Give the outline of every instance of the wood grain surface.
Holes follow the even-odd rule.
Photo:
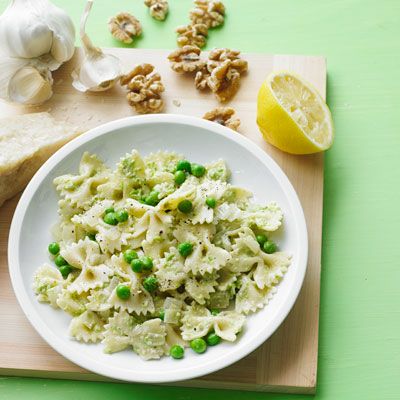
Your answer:
[[[325,59],[321,57],[291,56],[272,56],[257,54],[245,54],[245,58],[249,61],[249,73],[243,78],[241,90],[229,105],[235,108],[242,122],[240,133],[254,141],[274,158],[286,173],[297,191],[306,215],[309,238],[309,257],[308,268],[303,288],[293,309],[283,324],[267,342],[246,358],[223,370],[196,380],[174,383],[174,385],[241,389],[245,390],[313,393],[316,387],[321,247],[323,189],[323,155],[295,156],[285,154],[266,144],[262,139],[255,122],[255,101],[258,88],[269,71],[285,69],[297,72],[313,84],[325,98],[326,78],[326,68]],[[79,368],[56,353],[36,333],[27,321],[14,296],[7,269],[7,246],[9,225],[18,199],[14,198],[4,204],[0,210],[0,373],[11,375],[96,380],[106,380]],[[82,94],[72,89],[70,73],[81,54],[77,51],[76,57],[55,73],[54,96],[44,106],[31,108],[0,103],[0,115],[9,115],[29,112],[48,111],[57,118],[67,120],[85,130],[109,121],[134,114],[133,110],[128,106],[122,88],[116,88],[106,93]],[[195,90],[192,78],[178,75],[170,70],[166,59],[167,51],[156,50],[108,49],[112,53],[118,55],[127,69],[140,62],[149,62],[155,65],[165,84],[166,112],[200,116],[218,104],[211,93],[200,93]]]

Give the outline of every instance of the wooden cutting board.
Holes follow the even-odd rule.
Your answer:
[[[299,196],[306,216],[309,238],[309,256],[308,269],[303,287],[295,306],[283,324],[267,342],[246,358],[223,370],[195,380],[180,382],[173,385],[237,389],[259,391],[314,393],[316,384],[318,341],[318,325],[320,292],[321,247],[323,191],[323,155],[295,156],[286,154],[268,145],[263,141],[256,125],[256,98],[259,85],[270,71],[284,69],[296,72],[312,83],[325,98],[326,84],[326,61],[321,57],[250,54],[244,54],[249,63],[249,72],[242,80],[241,89],[231,103],[242,122],[240,132],[255,142],[274,158],[289,177]],[[11,375],[93,380],[107,380],[88,372],[66,360],[46,344],[33,329],[22,312],[13,293],[7,269],[7,247],[9,227],[18,198],[14,198],[5,203],[0,210],[0,374]],[[123,89],[118,87],[107,92],[86,94],[75,91],[71,85],[70,73],[81,56],[78,50],[75,57],[54,74],[54,97],[43,106],[30,108],[0,102],[0,116],[42,111],[47,111],[57,118],[68,120],[85,130],[115,119],[136,114],[126,102]],[[170,70],[166,57],[169,52],[156,50],[111,49],[107,50],[120,57],[127,69],[138,63],[147,62],[153,64],[161,75],[166,88],[164,95],[167,113],[187,114],[200,117],[218,104],[211,93],[200,93],[194,88],[193,78],[179,75]]]

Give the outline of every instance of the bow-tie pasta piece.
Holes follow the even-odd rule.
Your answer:
[[[58,307],[56,302],[59,295],[64,286],[64,281],[62,276],[60,272],[55,268],[47,264],[45,264],[39,268],[34,275],[33,288],[37,297],[38,301],[42,302],[46,302],[50,304],[56,308]]]
[[[184,305],[183,301],[181,301],[171,297],[167,297],[164,302],[164,322],[167,324],[172,324],[177,325],[181,322],[180,321],[182,314],[182,310]]]
[[[90,342],[94,343],[100,341],[103,337],[103,332],[104,322],[95,312],[91,311],[86,311],[79,316],[73,318],[70,324],[69,329],[70,334],[75,340],[87,343]]]
[[[216,334],[224,340],[232,342],[236,340],[236,336],[241,330],[244,324],[245,320],[245,316],[241,314],[234,311],[224,311],[213,317],[213,327]]]
[[[112,292],[119,283],[121,281],[116,277],[112,277],[110,282],[105,284],[104,288],[98,288],[90,290],[90,294],[88,296],[88,303],[86,303],[86,308],[89,310],[99,312],[105,312],[111,309],[112,305],[109,300]]]
[[[285,273],[286,273],[291,262],[291,256],[283,252],[277,252],[273,254],[267,254],[263,253],[262,256],[264,262],[258,265],[254,272],[254,280],[259,288],[261,289],[277,284],[283,277]]]
[[[206,302],[206,300],[210,298],[211,293],[215,292],[215,288],[214,288],[217,284],[216,278],[214,274],[206,274],[198,278],[194,277],[187,277],[185,284],[185,288],[190,297],[203,306]]]
[[[144,288],[136,278],[129,282],[124,283],[130,290],[130,296],[126,299],[122,299],[118,297],[116,288],[113,290],[109,299],[110,304],[117,310],[126,310],[130,313],[134,313],[138,315],[142,314],[144,315],[148,313],[154,313],[155,309],[154,302],[152,297],[150,293],[146,290]]]
[[[224,160],[220,159],[210,164],[206,164],[206,177],[212,180],[219,180],[227,183],[230,178],[231,174]]]
[[[165,354],[166,344],[166,332],[165,323],[164,325],[158,317],[154,319],[151,319],[135,327],[132,334],[132,345],[135,352],[145,360],[158,359]]]
[[[251,312],[255,312],[259,309],[264,307],[269,301],[272,297],[276,290],[276,287],[266,287],[262,289],[259,289],[255,282],[249,277],[244,274],[241,279],[241,285],[239,290],[236,296],[235,303],[235,311],[239,313],[247,314]]]
[[[174,153],[170,153],[162,151],[159,151],[155,153],[150,153],[144,160],[146,167],[145,169],[146,179],[150,186],[155,186],[155,185],[167,182],[168,183],[174,183],[174,173],[178,162],[183,156]]]
[[[98,186],[107,181],[108,169],[97,156],[85,152],[82,157],[79,167],[79,171],[77,175],[68,174],[55,178],[54,181],[57,190],[62,198],[67,200],[72,204],[84,209],[90,206],[93,200],[93,196],[97,195],[97,190]]]
[[[164,292],[165,291],[178,289],[184,282],[186,278],[186,274],[184,271],[184,259],[179,253],[176,247],[171,247],[168,252],[166,252],[157,265],[157,270],[155,274],[157,278],[160,290]]]
[[[105,329],[103,334],[104,338],[102,342],[104,345],[103,351],[110,354],[112,353],[121,351],[127,348],[131,345],[133,329],[138,324],[134,317],[129,314],[124,310],[123,311],[117,312],[110,318],[109,318],[108,322],[104,327]]]
[[[79,240],[78,243],[74,243],[67,245],[61,249],[60,254],[69,264],[75,268],[80,269],[91,266],[96,266],[102,264],[105,259],[104,255],[101,254],[100,248],[96,241],[92,241],[87,237],[83,240]]]
[[[283,214],[281,209],[274,201],[266,206],[253,205],[249,205],[246,209],[244,213],[244,219],[250,227],[255,227],[260,230],[267,231],[274,231],[278,229],[282,224]]]
[[[202,306],[196,304],[188,307],[186,311],[183,312],[181,331],[182,331],[182,338],[188,341],[205,336],[210,330],[213,323],[213,319],[211,314],[209,310]]]
[[[238,236],[235,240],[232,246],[231,259],[227,265],[227,269],[235,273],[249,272],[255,265],[262,264],[263,262],[261,255],[260,247],[258,243],[255,238],[254,233],[250,229],[246,228],[239,232]]]

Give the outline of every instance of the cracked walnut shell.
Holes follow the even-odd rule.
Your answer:
[[[230,107],[218,107],[206,113],[202,118],[219,124],[227,127],[233,130],[237,131],[240,125],[240,119],[235,117],[235,110]]]
[[[133,38],[140,35],[142,32],[142,28],[141,24],[138,19],[132,15],[128,13],[123,12],[118,14],[110,19],[108,25],[110,31],[113,36],[118,40],[124,43],[129,44],[133,42]]]
[[[180,47],[187,45],[192,45],[202,48],[206,43],[206,38],[208,34],[208,27],[204,24],[195,24],[191,25],[181,26],[175,29],[178,34],[177,43]]]
[[[200,55],[201,51],[197,46],[187,45],[181,48],[174,51],[168,56],[168,58],[171,64],[171,68],[176,72],[180,73],[187,72],[193,72],[201,70],[205,65],[206,63],[200,59]]]
[[[161,94],[165,89],[161,81],[161,76],[157,73],[153,73],[155,67],[150,64],[139,64],[132,71],[120,78],[121,85],[126,86],[128,90],[127,98],[130,105],[134,107],[138,113],[142,114],[149,113],[156,113],[161,112],[164,106],[164,102],[161,98]]]
[[[212,28],[221,25],[224,21],[225,7],[221,1],[215,0],[194,0],[195,8],[191,10],[189,16],[192,23],[195,24],[199,23],[207,25],[208,28]]]
[[[144,3],[148,8],[149,6],[150,14],[154,19],[161,20],[159,21],[165,20],[169,8],[167,0],[145,0]]]

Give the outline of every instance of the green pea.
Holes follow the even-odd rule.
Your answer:
[[[94,233],[88,233],[87,236],[90,240],[95,241],[96,241],[96,234]]]
[[[58,243],[57,242],[53,242],[48,245],[48,250],[51,254],[56,255],[59,253],[60,249],[60,247]]]
[[[213,332],[210,332],[206,337],[206,341],[208,345],[213,346],[214,346],[220,343],[221,342],[221,338]]]
[[[211,309],[211,314],[214,316],[218,315],[220,312],[220,310],[216,308],[212,308],[214,309]]]
[[[65,260],[60,254],[55,257],[54,261],[56,265],[56,266],[60,267],[64,265],[67,265],[68,264],[66,260]]]
[[[162,320],[164,320],[165,316],[165,311],[163,310],[162,309],[159,313],[159,318]]]
[[[115,213],[115,216],[119,223],[120,222],[124,222],[128,220],[129,216],[128,212],[125,210],[120,210]]]
[[[275,252],[276,252],[277,248],[276,244],[272,241],[268,240],[263,244],[263,251],[266,253],[271,254]]]
[[[205,174],[206,170],[205,167],[199,164],[192,164],[191,167],[192,172],[190,173],[196,177],[201,177]]]
[[[178,245],[178,250],[180,254],[184,257],[185,257],[189,256],[192,252],[193,250],[193,246],[191,243],[187,242],[183,242]]]
[[[156,277],[154,276],[150,276],[146,278],[145,278],[143,282],[143,285],[145,289],[149,292],[152,292],[156,290],[158,286],[158,282]]]
[[[143,266],[143,270],[148,271],[152,270],[154,264],[152,258],[147,256],[143,256],[142,258],[141,256],[141,261]]]
[[[189,200],[182,200],[178,205],[178,210],[182,212],[183,213],[187,214],[191,212],[193,208],[192,202]]]
[[[123,284],[119,284],[116,289],[116,293],[118,297],[122,300],[127,300],[130,296],[130,288],[127,286]]]
[[[186,175],[184,171],[179,170],[175,172],[174,176],[174,180],[177,185],[180,185],[184,183],[186,179]]]
[[[206,200],[206,205],[211,208],[215,208],[216,204],[216,199],[212,197],[207,197]]]
[[[207,348],[207,345],[204,339],[200,338],[196,338],[198,339],[195,339],[190,342],[190,346],[196,353],[200,354],[205,352]]]
[[[170,348],[170,354],[172,358],[176,359],[180,359],[184,357],[184,349],[182,346],[178,345],[175,345]]]
[[[178,161],[176,168],[177,171],[184,171],[190,173],[191,173],[191,165],[189,161],[187,160],[182,160]]]
[[[104,213],[106,214],[110,213],[114,213],[114,211],[115,211],[113,207],[110,207],[106,209]]]
[[[68,277],[68,276],[72,271],[72,267],[70,265],[66,264],[59,267],[59,270],[64,279]]]
[[[125,261],[129,264],[131,264],[132,260],[137,259],[138,257],[138,255],[136,251],[132,250],[128,250],[124,252],[123,256]]]
[[[116,213],[115,212],[111,212],[106,214],[105,214],[103,218],[104,222],[110,225],[117,225],[118,223],[118,221],[116,217]]]
[[[260,246],[262,247],[267,240],[268,240],[266,236],[267,235],[261,234],[260,234],[256,236],[256,239]]]
[[[155,206],[158,204],[159,200],[159,192],[155,191],[152,191],[145,199],[145,203],[148,205]]]
[[[133,259],[130,264],[133,271],[137,273],[141,273],[143,269],[143,264],[141,260],[139,259]]]

